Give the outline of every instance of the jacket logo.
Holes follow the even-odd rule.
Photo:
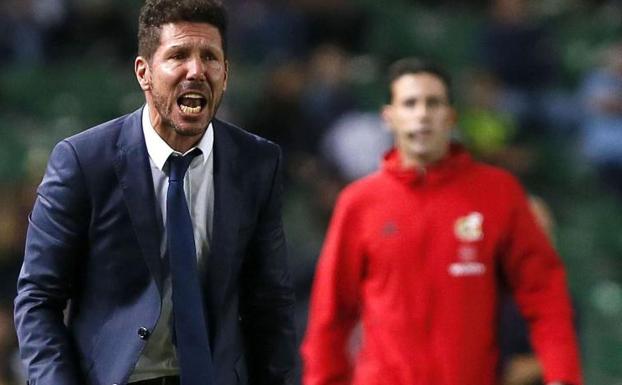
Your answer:
[[[386,223],[385,223],[383,227],[382,228],[382,234],[385,236],[390,236],[395,235],[398,231],[397,225],[394,222],[390,221]]]
[[[454,227],[454,231],[456,236],[460,241],[467,242],[474,242],[483,239],[483,232],[482,228],[483,220],[483,215],[478,212],[472,212],[467,215],[463,217],[458,218],[455,223]]]
[[[454,231],[455,235],[459,241],[464,243],[459,246],[458,251],[458,255],[459,262],[451,263],[448,267],[448,273],[454,277],[480,276],[485,274],[487,269],[484,263],[477,261],[478,253],[477,246],[472,243],[483,239],[483,215],[478,212],[472,212],[465,216],[458,218],[454,225]]]
[[[485,264],[477,260],[477,254],[478,254],[476,246],[472,245],[461,245],[458,250],[458,255],[459,261],[450,264],[448,268],[448,273],[454,277],[477,276],[485,275],[487,269]]]

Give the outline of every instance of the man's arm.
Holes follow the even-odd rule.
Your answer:
[[[282,385],[294,383],[295,351],[296,341],[294,315],[294,293],[288,266],[286,244],[281,215],[281,196],[282,192],[281,173],[281,158],[280,151],[274,151],[274,158],[270,194],[264,206],[260,211],[258,223],[249,246],[242,279],[241,307],[242,325],[246,340],[250,385]]]
[[[568,293],[565,272],[561,260],[536,222],[521,188],[516,183],[510,193],[513,198],[513,216],[508,235],[508,243],[502,260],[503,270],[521,312],[529,326],[531,343],[543,368],[545,382],[550,383],[558,382],[578,385],[582,383],[577,340],[574,325],[574,315]]]
[[[61,142],[55,148],[50,157],[45,175],[37,191],[37,197],[29,221],[23,265],[18,279],[15,303],[15,322],[22,360],[26,368],[30,385],[83,385],[78,363],[69,333],[63,321],[63,312],[75,289],[77,264],[78,258],[85,250],[89,214],[83,178],[74,150],[68,142]]]
[[[353,368],[348,349],[348,342],[354,327],[359,319],[360,288],[363,271],[363,253],[359,237],[361,233],[360,222],[356,217],[356,210],[351,206],[348,198],[342,193],[336,205],[327,233],[326,238],[316,270],[311,296],[308,324],[305,337],[301,351],[304,363],[303,378],[303,385],[349,385],[352,380]]]

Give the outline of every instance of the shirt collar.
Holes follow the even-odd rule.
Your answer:
[[[163,170],[167,160],[172,153],[179,153],[171,148],[157,133],[151,123],[149,113],[149,106],[145,103],[142,114],[142,126],[147,150],[150,157],[158,168],[158,169]],[[201,164],[205,164],[211,153],[213,147],[214,137],[213,126],[210,122],[204,134],[198,144],[194,147],[188,150],[186,154],[198,147],[202,152],[202,156],[197,156]]]

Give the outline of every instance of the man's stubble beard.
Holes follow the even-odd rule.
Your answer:
[[[186,137],[192,137],[203,134],[211,121],[213,119],[222,99],[222,93],[221,97],[215,100],[216,104],[214,110],[214,115],[210,116],[205,126],[190,130],[184,129],[175,124],[175,123],[170,117],[173,111],[172,110],[176,106],[172,106],[166,102],[166,98],[162,97],[159,93],[154,90],[152,92],[152,98],[154,106],[161,120],[161,126],[166,130],[172,130],[178,135]],[[205,108],[209,108],[210,102],[208,99]]]

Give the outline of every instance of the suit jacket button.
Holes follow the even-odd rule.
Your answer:
[[[150,331],[146,328],[144,327],[140,327],[137,332],[138,335],[140,339],[144,340],[148,339],[150,335]]]

